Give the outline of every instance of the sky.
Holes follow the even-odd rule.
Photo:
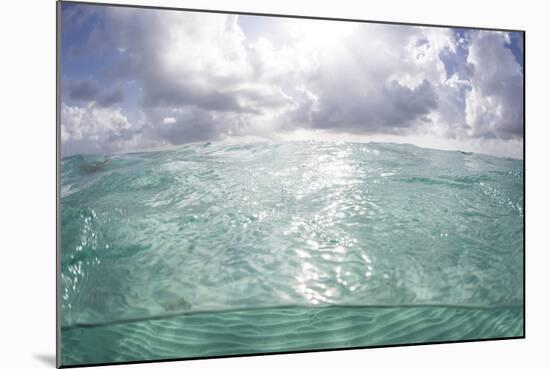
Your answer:
[[[203,141],[328,140],[363,142],[373,141],[407,143],[434,148],[477,152],[506,157],[523,158],[523,34],[509,32],[270,17],[113,7],[68,3],[61,3],[61,151],[63,156],[141,151]]]

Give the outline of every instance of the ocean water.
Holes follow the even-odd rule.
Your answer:
[[[400,144],[307,142],[236,144],[208,143],[191,144],[165,151],[108,155],[80,155],[63,158],[61,170],[61,348],[63,365],[193,357],[509,337],[523,336],[523,161],[461,152],[435,150]]]

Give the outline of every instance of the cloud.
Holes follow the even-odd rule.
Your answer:
[[[471,135],[478,137],[509,139],[520,139],[523,135],[523,75],[522,68],[517,63],[512,53],[508,47],[510,39],[508,34],[500,32],[477,32],[473,37],[467,61],[473,66],[470,81],[472,88],[466,95],[466,117],[470,130]]]
[[[95,24],[80,47],[83,55],[103,55],[102,64],[90,72],[95,79],[80,79],[64,84],[67,123],[62,120],[65,142],[72,152],[85,151],[103,152],[131,148],[141,148],[244,135],[271,136],[296,130],[322,130],[327,132],[369,135],[385,134],[398,137],[425,135],[440,139],[465,140],[479,139],[520,140],[522,136],[522,107],[523,72],[512,50],[512,42],[521,46],[519,39],[502,32],[458,31],[452,29],[278,18],[274,19],[244,17],[242,24],[236,15],[213,14],[120,8],[101,8],[102,12],[74,12],[78,18],[71,26]],[[263,29],[277,29],[277,35],[262,32]],[[96,128],[86,131],[82,124],[91,124]],[[92,119],[107,119],[107,123],[93,123]]]
[[[160,124],[156,123],[145,128],[144,135],[155,142],[160,142],[167,144],[177,145],[192,141],[202,141],[216,139],[221,131],[218,126],[219,122],[215,118],[215,114],[204,110],[189,108],[182,108],[171,110],[172,117],[160,119],[160,117],[165,111],[160,109],[155,112],[149,112],[149,119],[153,119],[154,122],[163,122]]]
[[[110,152],[124,150],[137,146],[133,140],[141,128],[139,124],[131,124],[126,116],[121,112],[120,108],[106,108],[98,106],[92,103],[84,107],[70,106],[63,103],[61,107],[61,147],[62,155],[70,155],[80,153],[93,153]]]
[[[72,81],[67,84],[68,92],[69,97],[74,100],[79,101],[90,101],[96,98],[98,94],[98,89],[95,83],[91,81],[87,80],[81,81]]]
[[[106,107],[121,103],[123,101],[124,97],[123,91],[122,88],[118,87],[116,88],[115,88],[111,91],[106,93],[106,94],[99,96],[97,100],[97,104],[103,107]]]
[[[111,90],[102,91],[96,82],[89,80],[73,80],[64,84],[67,91],[68,98],[73,102],[86,104],[90,103],[94,103],[102,107],[106,107],[121,103],[125,97],[121,87],[116,87]]]
[[[426,80],[414,88],[407,87],[394,80],[384,85],[374,94],[344,101],[331,101],[334,97],[325,91],[321,92],[319,97],[321,104],[319,110],[314,110],[311,121],[312,127],[365,133],[387,133],[404,134],[408,131],[417,129],[420,124],[431,122],[427,116],[430,112],[437,107],[437,96],[431,83]]]
[[[304,86],[312,100],[310,106],[309,120],[300,124],[305,127],[320,128],[330,130],[369,134],[378,133],[409,134],[431,129],[434,124],[432,113],[436,112],[440,103],[445,103],[439,93],[445,83],[445,68],[438,55],[443,48],[452,46],[452,30],[436,30],[416,27],[364,24],[353,24],[343,40],[335,37],[322,44],[309,41],[319,32],[323,35],[330,32],[332,23],[324,23],[304,32],[312,34],[303,36],[297,46],[297,50],[309,55],[316,69],[304,77]]]

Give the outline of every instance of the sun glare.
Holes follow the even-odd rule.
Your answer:
[[[354,23],[346,22],[329,22],[321,20],[309,20],[305,22],[301,19],[300,22],[292,22],[289,26],[291,35],[295,40],[303,42],[316,47],[324,47],[338,45],[350,36],[351,36],[357,25]]]

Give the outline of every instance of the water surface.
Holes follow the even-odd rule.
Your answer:
[[[281,351],[521,336],[523,330],[523,161],[468,153],[423,149],[411,145],[305,142],[241,144],[190,144],[168,151],[101,156],[79,155],[62,159],[62,361],[63,365]]]

